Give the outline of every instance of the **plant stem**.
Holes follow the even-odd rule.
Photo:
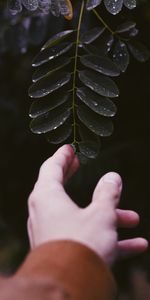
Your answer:
[[[76,85],[77,71],[78,55],[78,53],[79,47],[78,47],[80,39],[80,32],[82,19],[83,15],[84,7],[84,0],[82,0],[82,2],[80,12],[78,24],[77,29],[77,36],[76,40],[75,57],[74,70],[73,83],[73,101],[72,105],[73,109],[73,144],[77,143],[76,138],[76,107],[75,99],[76,97]]]
[[[116,37],[120,40],[126,42],[130,41],[129,40],[129,39],[121,37],[118,33],[112,30],[109,26],[98,13],[94,8],[93,11],[96,16],[108,31],[113,35],[115,35],[115,37]]]
[[[106,29],[107,27],[107,29],[113,36],[115,33],[109,26],[102,18],[94,8],[93,11],[94,13],[104,26]]]

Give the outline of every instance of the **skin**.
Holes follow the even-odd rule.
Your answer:
[[[72,240],[81,243],[95,251],[108,265],[112,265],[113,262],[120,257],[138,254],[148,249],[148,241],[140,237],[122,241],[118,241],[117,230],[118,227],[131,228],[137,226],[139,222],[139,216],[136,212],[132,211],[117,209],[120,199],[122,188],[122,182],[121,178],[117,173],[111,172],[104,175],[99,181],[93,193],[91,204],[87,207],[83,209],[78,207],[67,194],[64,189],[64,185],[69,178],[79,169],[79,161],[70,145],[64,145],[56,151],[54,155],[44,162],[40,169],[39,176],[34,188],[29,197],[28,204],[29,213],[28,224],[28,232],[30,243],[32,249],[48,241],[59,240]]]

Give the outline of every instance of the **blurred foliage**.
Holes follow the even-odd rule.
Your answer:
[[[26,230],[27,208],[27,198],[37,177],[38,170],[42,162],[56,150],[56,145],[49,144],[40,136],[33,135],[30,131],[28,113],[31,103],[27,99],[27,90],[30,85],[32,76],[31,66],[33,59],[46,41],[57,33],[66,30],[75,28],[79,10],[78,4],[74,9],[74,18],[70,22],[62,16],[56,19],[52,14],[40,14],[36,11],[31,13],[24,8],[19,14],[11,15],[6,8],[5,1],[1,1],[0,8],[0,94],[0,135],[1,139],[0,160],[1,179],[0,183],[1,243],[0,269],[7,274],[13,271],[23,258],[28,248],[28,242]],[[119,231],[121,237],[130,237],[131,235],[144,236],[150,240],[149,219],[149,178],[150,158],[149,133],[150,129],[149,118],[149,74],[150,62],[139,64],[131,56],[128,70],[115,80],[121,92],[119,100],[115,102],[118,112],[114,119],[115,132],[111,137],[103,139],[103,145],[101,149],[100,156],[81,167],[80,171],[69,183],[66,188],[69,193],[80,206],[86,206],[90,201],[92,193],[96,183],[101,175],[110,170],[118,171],[122,176],[124,183],[124,189],[121,204],[121,208],[134,209],[141,214],[141,225],[131,232],[124,230]],[[101,3],[101,13],[105,21],[114,29],[128,20],[136,23],[139,30],[139,40],[150,48],[150,36],[148,30],[150,23],[150,1],[139,1],[137,9],[130,11],[124,7],[122,13],[114,17],[106,11],[103,3]],[[146,269],[150,259],[149,254],[124,262],[118,266],[116,272],[121,285],[128,283],[124,276],[128,273],[130,267],[137,263]],[[97,26],[97,20],[89,12],[84,18],[83,31]],[[97,42],[96,47],[100,42],[99,38]]]

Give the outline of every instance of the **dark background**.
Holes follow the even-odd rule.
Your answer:
[[[56,148],[46,142],[43,136],[37,136],[32,134],[29,129],[29,123],[28,112],[31,102],[28,96],[28,88],[31,83],[31,61],[40,48],[43,42],[53,33],[57,19],[50,17],[44,23],[45,28],[42,32],[41,40],[39,40],[39,31],[42,25],[39,21],[36,39],[33,44],[32,38],[34,31],[30,29],[30,39],[24,43],[25,53],[20,54],[23,41],[19,39],[21,35],[17,30],[17,26],[8,25],[14,29],[8,33],[6,39],[7,45],[2,44],[0,39],[0,157],[0,247],[1,251],[0,258],[0,269],[4,274],[8,274],[14,271],[23,259],[28,250],[28,242],[26,229],[27,211],[27,199],[30,192],[37,177],[38,171],[42,162],[54,152]],[[103,139],[101,153],[98,159],[90,161],[88,165],[82,166],[79,172],[71,181],[67,187],[68,192],[79,205],[84,206],[90,202],[92,192],[100,176],[109,171],[118,171],[123,178],[124,186],[120,207],[128,209],[134,209],[141,215],[141,222],[137,229],[128,231],[124,230],[120,231],[120,238],[127,238],[133,236],[142,236],[150,240],[150,145],[149,141],[150,123],[150,61],[142,64],[132,59],[130,65],[126,73],[119,78],[118,83],[121,94],[119,98],[116,102],[118,110],[117,116],[114,118],[115,132],[111,138]],[[150,257],[149,252],[136,258],[129,259],[124,262],[118,264],[114,271],[121,287],[125,289],[128,282],[125,278],[129,279],[128,272],[134,266],[144,269],[148,272],[150,268]],[[132,17],[136,22],[140,31],[138,39],[150,48],[150,2],[146,1],[132,13]],[[57,30],[62,26],[63,21],[61,19],[58,23]],[[1,8],[1,17],[0,22],[4,21],[2,14],[3,9]],[[24,38],[26,33],[21,33]]]

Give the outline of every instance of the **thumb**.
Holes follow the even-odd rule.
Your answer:
[[[114,172],[110,172],[110,173],[105,174],[99,181],[94,191],[92,199],[92,204],[90,205],[99,205],[101,208],[106,209],[112,207],[110,208],[115,208],[118,204],[119,202],[122,189],[122,180],[119,174],[118,174]]]

